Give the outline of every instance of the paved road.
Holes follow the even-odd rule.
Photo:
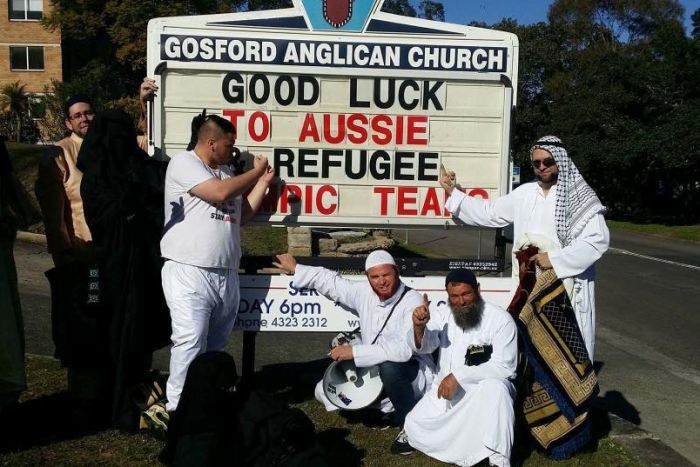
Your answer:
[[[611,411],[651,432],[696,464],[700,464],[700,433],[697,422],[700,418],[700,359],[698,355],[700,328],[700,245],[616,231],[612,235],[612,249],[599,263],[597,284],[598,322],[596,362],[599,367],[601,394],[606,400]],[[54,352],[51,341],[48,285],[41,274],[52,264],[42,245],[18,242],[15,249],[25,321],[28,352],[46,354]],[[265,333],[258,336],[256,367],[267,371],[281,364],[323,359],[329,336],[325,334],[305,334]],[[445,231],[409,231],[408,241],[440,253],[462,257],[477,257],[479,236],[477,232],[455,228]],[[492,250],[492,232],[481,232],[481,255],[489,258]],[[309,373],[294,376],[311,381],[319,377],[326,363],[319,361]],[[240,335],[236,334],[227,348],[240,362],[241,342]],[[167,368],[167,350],[156,354],[155,364],[161,368]],[[395,231],[395,237],[406,239],[406,231]]]
[[[596,288],[597,300],[597,331],[595,360],[598,367],[601,393],[611,411],[649,431],[695,463],[700,465],[700,430],[697,422],[700,418],[700,296],[700,245],[681,241],[673,241],[622,231],[612,231],[611,249],[598,264]],[[457,252],[461,256],[476,256],[480,238],[476,232],[453,229],[446,231],[408,231],[409,242],[446,254]],[[487,255],[492,241],[492,233],[481,232],[481,252]],[[406,231],[397,231],[395,237],[405,239]]]

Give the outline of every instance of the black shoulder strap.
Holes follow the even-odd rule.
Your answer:
[[[382,331],[383,331],[397,306],[408,292],[413,289],[407,286],[405,286],[404,290],[397,301],[395,303],[390,311],[390,312],[381,328],[375,337],[371,344],[375,344]]]

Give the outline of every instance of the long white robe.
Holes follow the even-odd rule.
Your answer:
[[[385,301],[381,301],[367,280],[349,280],[342,277],[336,272],[320,267],[313,267],[298,264],[292,282],[296,288],[313,288],[322,295],[343,305],[358,316],[362,337],[362,343],[353,346],[353,357],[356,367],[370,367],[387,361],[398,362],[405,362],[414,357],[419,363],[418,374],[412,385],[416,398],[420,397],[431,383],[434,373],[434,365],[429,355],[415,355],[405,338],[407,332],[412,329],[412,314],[414,309],[423,304],[423,296],[414,290],[408,291],[398,304],[375,344],[372,343],[386,320],[392,308],[402,295],[406,286],[402,282],[394,295]],[[339,409],[325,397],[321,380],[316,386],[315,396],[329,411]],[[382,411],[389,411],[393,408],[387,398],[381,405]]]
[[[446,208],[463,222],[470,225],[488,227],[504,227],[513,223],[514,229],[514,239],[517,243],[526,233],[544,236],[553,244],[558,246],[558,250],[549,252],[549,258],[555,272],[560,279],[575,278],[571,300],[582,335],[591,360],[593,360],[595,337],[595,296],[594,292],[595,264],[607,250],[609,245],[609,232],[603,214],[598,214],[590,219],[580,234],[567,246],[562,248],[556,232],[555,218],[556,194],[556,186],[551,187],[546,197],[537,181],[520,186],[507,195],[493,200],[486,200],[467,196],[459,190],[454,190],[446,203]],[[513,277],[517,281],[517,264],[514,260]]]
[[[407,416],[404,426],[410,445],[436,459],[462,466],[470,466],[488,457],[491,463],[500,466],[509,466],[514,430],[514,404],[515,390],[511,381],[515,376],[517,361],[517,330],[514,321],[506,311],[496,305],[485,303],[482,321],[476,328],[465,331],[458,327],[449,308],[445,306],[431,309],[431,317],[426,328],[420,350],[416,347],[412,329],[407,336],[408,343],[418,352],[430,352],[439,347],[440,351],[438,372],[430,389]],[[486,362],[479,365],[467,366],[464,360],[468,346],[488,344],[493,346],[491,358]],[[442,380],[452,373],[460,384],[451,401],[438,398],[437,391]]]

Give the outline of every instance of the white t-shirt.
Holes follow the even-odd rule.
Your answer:
[[[191,151],[185,151],[174,156],[169,163],[166,174],[164,203],[165,209],[165,224],[160,245],[162,256],[167,259],[194,266],[234,269],[238,269],[241,254],[240,247],[240,227],[242,207],[242,200],[240,196],[229,199],[222,203],[212,204],[190,194],[190,190],[199,184],[212,178],[225,179],[230,178],[234,175],[228,166],[220,166],[216,169],[210,168]]]

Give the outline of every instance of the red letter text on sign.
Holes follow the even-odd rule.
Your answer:
[[[256,142],[261,142],[267,140],[270,133],[270,122],[269,118],[267,114],[261,111],[256,111],[249,117],[248,124],[248,131],[251,138]],[[261,122],[260,132],[256,131],[256,124],[257,120]]]
[[[315,142],[320,142],[320,137],[313,114],[307,113],[304,121],[302,125],[302,129],[299,136],[299,142],[305,142],[307,138],[311,138]]]

